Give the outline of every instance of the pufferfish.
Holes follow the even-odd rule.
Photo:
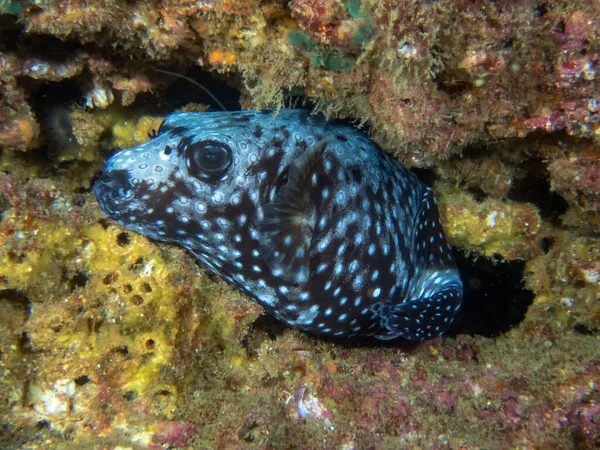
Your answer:
[[[282,322],[320,336],[372,336],[384,340],[399,338],[416,342],[437,337],[447,329],[461,305],[463,294],[461,279],[440,223],[435,197],[431,189],[358,130],[329,122],[304,110],[282,110],[275,118],[271,111],[176,113],[167,116],[153,139],[134,148],[119,151],[108,160],[103,173],[93,187],[101,209],[119,225],[155,240],[177,244],[190,252],[212,272],[249,296]]]

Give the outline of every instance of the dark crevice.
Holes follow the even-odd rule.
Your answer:
[[[268,314],[263,314],[256,319],[252,324],[251,333],[266,333],[270,340],[275,340],[285,332],[286,325],[281,322],[274,317]]]
[[[45,419],[38,421],[35,425],[38,430],[45,429],[51,429],[51,425],[49,421]]]
[[[134,401],[137,397],[138,396],[136,391],[130,390],[132,391],[128,391],[123,394],[123,398],[128,401]]]
[[[573,330],[575,333],[583,335],[590,336],[594,335],[600,332],[600,330],[596,328],[592,328],[589,326],[585,324],[578,324],[574,325]]]
[[[31,158],[42,170],[41,176],[50,176],[52,171],[60,167],[71,164],[72,162],[60,163],[59,152],[78,144],[74,134],[70,115],[74,109],[83,105],[83,89],[87,84],[83,75],[71,79],[55,82],[43,82],[25,77],[21,77],[18,82],[26,91],[31,93],[30,104],[34,114],[40,124],[42,145],[27,152],[22,158]]]
[[[540,249],[542,253],[547,254],[550,250],[552,246],[554,243],[554,238],[552,237],[548,237],[548,236],[540,239],[539,244]]]
[[[464,286],[464,299],[463,304],[455,320],[448,333],[451,337],[460,334],[482,335],[488,337],[496,337],[519,325],[524,318],[528,308],[533,302],[534,294],[525,288],[522,280],[525,262],[519,261],[507,261],[499,262],[483,257],[474,260],[455,248],[454,253]]]
[[[549,5],[546,3],[539,3],[538,5],[534,7],[534,10],[535,14],[538,18],[542,18],[543,17],[547,14],[549,9]]]
[[[436,177],[434,171],[429,169],[422,169],[414,168],[410,170],[424,183],[428,186],[433,186]]]
[[[72,200],[74,206],[81,207],[85,205],[86,201],[86,196],[82,195],[74,195]],[[74,192],[77,194],[82,194],[86,192],[86,188],[85,188],[81,186],[79,187],[74,188]]]
[[[99,223],[102,227],[105,232],[112,224],[113,224],[111,220],[107,218],[102,218],[98,220]]]
[[[67,282],[67,288],[69,291],[73,291],[80,288],[85,288],[89,279],[89,277],[85,274],[81,272],[78,272],[70,278]]]
[[[220,107],[204,90],[185,79],[173,75],[169,75],[160,73],[160,77],[170,83],[161,96],[161,106],[165,108],[165,112],[169,113],[190,103],[201,103],[209,106],[211,111],[221,111]],[[168,68],[167,69],[175,73],[179,73],[195,81],[213,94],[225,107],[228,111],[236,111],[240,109],[240,91],[232,86],[239,83],[235,77],[206,72],[197,67],[182,72],[181,70]],[[150,101],[156,103],[156,96],[154,95]]]
[[[113,349],[113,352],[121,356],[125,359],[130,359],[131,357],[129,350],[127,346],[118,346]]]
[[[467,70],[459,68],[449,68],[439,73],[436,78],[436,82],[439,90],[453,96],[461,95],[473,87],[471,76]]]
[[[19,350],[24,353],[31,353],[32,349],[31,340],[27,332],[24,331],[22,334],[20,339],[18,345]]]
[[[568,207],[568,203],[559,194],[552,192],[545,164],[539,160],[529,160],[522,165],[527,171],[527,176],[515,181],[514,185],[508,196],[508,199],[519,202],[526,202],[534,204],[538,209],[542,219],[551,220],[557,219],[567,211]]]
[[[258,357],[258,348],[261,346],[265,339],[275,340],[285,332],[288,327],[269,314],[264,314],[260,316],[253,322],[249,331],[242,342],[248,356],[252,358]]]
[[[131,239],[129,233],[125,232],[122,232],[117,235],[116,241],[117,239],[117,244],[121,247],[125,247],[130,244]]]
[[[27,319],[31,313],[31,302],[28,297],[17,289],[5,289],[0,291],[0,302],[7,302],[11,303],[14,308],[22,309]]]
[[[0,16],[0,38],[0,51],[7,53],[19,53],[23,59],[28,58],[38,58],[42,61],[48,61],[58,63],[70,61],[77,52],[82,51],[89,50],[91,54],[97,54],[99,47],[93,43],[83,45],[75,39],[71,40],[60,38],[46,34],[26,33],[21,23],[16,23],[13,16]]]
[[[77,386],[82,386],[90,382],[91,381],[89,377],[86,375],[82,375],[82,376],[75,378],[74,381]]]
[[[470,187],[466,187],[466,191],[470,194],[475,201],[479,203],[483,202],[487,197],[487,194],[480,188],[476,186],[472,186]]]
[[[27,78],[20,78],[18,83],[32,93],[31,104],[36,116],[41,122],[43,131],[50,135],[54,132],[59,134],[67,132],[71,132],[69,118],[65,117],[65,113],[70,113],[74,105],[83,105],[83,96],[82,79],[78,77],[68,79],[54,82],[47,81],[43,82]],[[57,130],[53,130],[52,127],[57,127]]]

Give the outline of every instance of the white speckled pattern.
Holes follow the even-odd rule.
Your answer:
[[[330,124],[301,110],[282,110],[275,119],[271,112],[174,113],[166,118],[154,139],[137,147],[118,152],[106,164],[104,174],[93,188],[103,211],[120,225],[156,240],[179,244],[194,254],[203,265],[256,300],[281,321],[312,333],[336,336],[368,335],[383,339],[401,338],[416,341],[437,337],[446,330],[462,303],[462,284],[439,221],[433,192],[398,162],[375,146],[365,135],[349,127]]]

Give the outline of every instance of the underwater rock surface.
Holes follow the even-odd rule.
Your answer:
[[[137,448],[595,448],[599,445],[600,311],[600,243],[598,231],[600,96],[599,6],[583,0],[573,2],[339,1],[334,0],[145,2],[51,0],[40,2],[0,1],[0,444],[12,448]],[[320,340],[270,320],[257,305],[196,265],[191,255],[173,246],[157,244],[104,218],[91,192],[91,184],[112,152],[144,143],[167,115],[177,110],[204,111],[196,102],[211,102],[188,83],[175,90],[172,77],[155,69],[184,72],[193,66],[212,73],[206,84],[225,78],[240,92],[242,109],[282,108],[303,100],[332,118],[354,118],[382,148],[395,155],[407,167],[429,169],[420,173],[438,195],[441,221],[450,243],[476,263],[478,259],[524,261],[523,282],[534,298],[520,324],[504,334],[490,338],[451,329],[451,337],[409,346]],[[465,288],[475,292],[486,279],[463,273]]]

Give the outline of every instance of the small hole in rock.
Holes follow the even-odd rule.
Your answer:
[[[78,196],[74,196],[73,199],[73,204],[76,206],[80,207],[84,205],[86,201],[85,197],[80,195]]]
[[[103,319],[94,319],[93,317],[89,317],[87,320],[87,324],[88,332],[93,333],[93,332],[98,333],[103,323]]]
[[[148,293],[152,292],[152,288],[149,283],[143,283],[140,288],[142,292],[147,293]]]
[[[534,7],[534,12],[537,17],[540,18],[546,15],[549,9],[547,3],[542,3],[535,6]]]
[[[31,341],[27,332],[23,332],[19,341],[18,347],[21,351],[29,353],[32,350]]]
[[[19,310],[23,312],[28,318],[31,311],[31,303],[28,297],[16,289],[5,289],[0,291],[0,301],[5,301],[11,304],[14,308]]]
[[[18,254],[14,252],[10,251],[9,250],[6,254],[6,258],[9,263],[14,264],[19,264],[23,262],[25,258],[26,257],[22,254]]]
[[[155,341],[152,339],[148,339],[146,342],[146,348],[150,350],[151,350],[155,348]]]
[[[77,377],[74,381],[77,386],[82,386],[90,382],[91,381],[89,377],[86,375],[82,375],[84,376]]]
[[[161,410],[169,407],[171,399],[173,394],[169,391],[165,390],[161,390],[154,394],[153,403],[153,407]]]
[[[252,442],[256,439],[255,438],[253,434],[253,430],[257,427],[257,423],[254,421],[248,421],[238,432],[238,438],[247,442]]]
[[[467,70],[461,68],[457,68],[446,69],[439,73],[436,79],[438,89],[452,95],[459,95],[464,93],[473,86],[471,76]]]
[[[133,289],[131,285],[129,284],[125,284],[127,285],[124,285],[123,289],[126,294],[131,293]]]
[[[81,272],[77,272],[75,275],[68,280],[67,285],[68,289],[71,291],[75,290],[79,288],[84,288],[88,282],[88,278],[85,274]]]
[[[114,272],[112,272],[105,276],[102,282],[106,285],[109,285],[118,280],[119,276],[118,273]]]
[[[264,314],[258,317],[252,324],[251,332],[265,332],[271,340],[275,340],[285,332],[287,328],[283,323],[279,321],[271,315]]]
[[[119,354],[125,357],[129,356],[129,351],[127,346],[121,346],[114,348],[114,352]]]
[[[130,244],[130,237],[128,233],[126,232],[121,232],[117,237],[117,243],[119,246],[124,247]]]
[[[481,188],[474,186],[476,187],[470,187],[466,189],[476,202],[480,203],[484,201],[487,197],[487,195]]]
[[[128,391],[123,394],[123,398],[128,401],[134,401],[137,397],[137,392],[135,391]]]
[[[578,334],[585,335],[589,336],[594,335],[595,330],[588,326],[589,325],[581,324],[577,324],[573,326],[573,331]]]
[[[272,316],[267,314],[265,314],[258,317],[252,324],[248,334],[245,337],[242,342],[247,354],[251,358],[258,358],[258,350],[265,339],[275,340],[284,333],[286,329],[285,325]]]
[[[555,240],[551,237],[543,237],[539,242],[539,246],[541,251],[545,254],[547,254],[550,250]]]
[[[45,429],[50,429],[51,427],[50,422],[47,420],[41,420],[35,423],[36,427],[36,428],[41,430],[42,429],[47,428]]]
[[[99,221],[98,221],[105,231],[106,230],[110,227],[111,223],[112,224],[109,219],[101,218],[103,219],[99,219]]]
[[[139,257],[134,263],[129,266],[129,269],[132,270],[136,270],[141,269],[142,264],[143,266],[144,261],[143,257]]]
[[[136,295],[133,296],[131,300],[134,305],[138,306],[144,303],[144,300],[142,296],[136,294]]]

